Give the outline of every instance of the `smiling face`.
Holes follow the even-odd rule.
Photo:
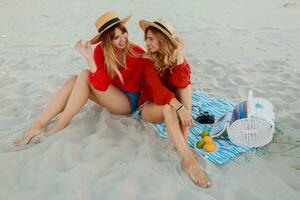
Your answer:
[[[158,52],[160,48],[160,43],[157,37],[151,30],[152,29],[148,29],[147,31],[146,29],[145,39],[146,47],[148,51],[149,52],[153,52],[151,53]]]
[[[126,47],[128,39],[128,35],[127,31],[124,31],[122,30],[118,27],[117,26],[114,30],[114,35],[112,39],[112,43],[115,48],[118,49],[124,49]]]

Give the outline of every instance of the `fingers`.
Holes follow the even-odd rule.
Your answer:
[[[192,116],[190,116],[190,127],[194,127],[195,126],[194,121]]]
[[[183,113],[179,115],[180,119],[182,123],[182,125],[190,127],[194,127],[194,124],[193,119],[191,115],[186,113]]]
[[[80,40],[76,42],[75,47],[76,50],[78,50],[83,47],[86,47],[86,45],[83,41],[83,39],[80,39]]]
[[[81,42],[83,40],[78,40],[80,41],[77,41],[75,45],[75,49],[78,50]]]
[[[174,38],[178,43],[183,44],[184,44],[184,40],[180,37],[179,36],[175,36],[175,38]]]
[[[91,46],[91,41],[86,41],[85,44],[88,48],[89,47]]]

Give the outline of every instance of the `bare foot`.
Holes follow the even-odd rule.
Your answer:
[[[190,160],[192,161],[183,161],[183,167],[186,172],[196,184],[204,188],[207,188],[211,186],[211,182],[205,173],[200,167],[198,163],[196,161]]]
[[[29,144],[34,137],[38,135],[44,131],[44,128],[30,128],[25,132],[25,136],[24,134],[23,138],[14,140],[13,143],[16,146],[25,145]]]
[[[38,144],[44,141],[47,137],[46,132],[42,132],[42,133],[32,138],[31,143],[36,144]]]

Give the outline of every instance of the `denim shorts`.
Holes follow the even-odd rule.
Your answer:
[[[138,107],[137,103],[140,93],[138,92],[131,92],[121,89],[121,90],[127,97],[130,103],[131,111],[130,113],[133,113]]]
[[[133,114],[133,118],[140,121],[142,119],[141,114],[143,107],[147,104],[151,102],[149,101],[145,101],[139,108],[135,110]]]

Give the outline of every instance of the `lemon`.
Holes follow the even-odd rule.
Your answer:
[[[213,142],[213,141],[212,137],[208,136],[204,136],[203,139],[203,140],[205,143],[209,142]]]
[[[207,152],[212,152],[216,151],[216,147],[217,148],[215,143],[213,142],[208,142],[204,144],[203,149]]]
[[[206,136],[209,136],[209,134],[208,130],[204,130],[201,134],[201,136],[202,138]]]
[[[204,145],[204,141],[203,140],[199,140],[196,144],[196,147],[200,149],[201,147],[202,149]]]

